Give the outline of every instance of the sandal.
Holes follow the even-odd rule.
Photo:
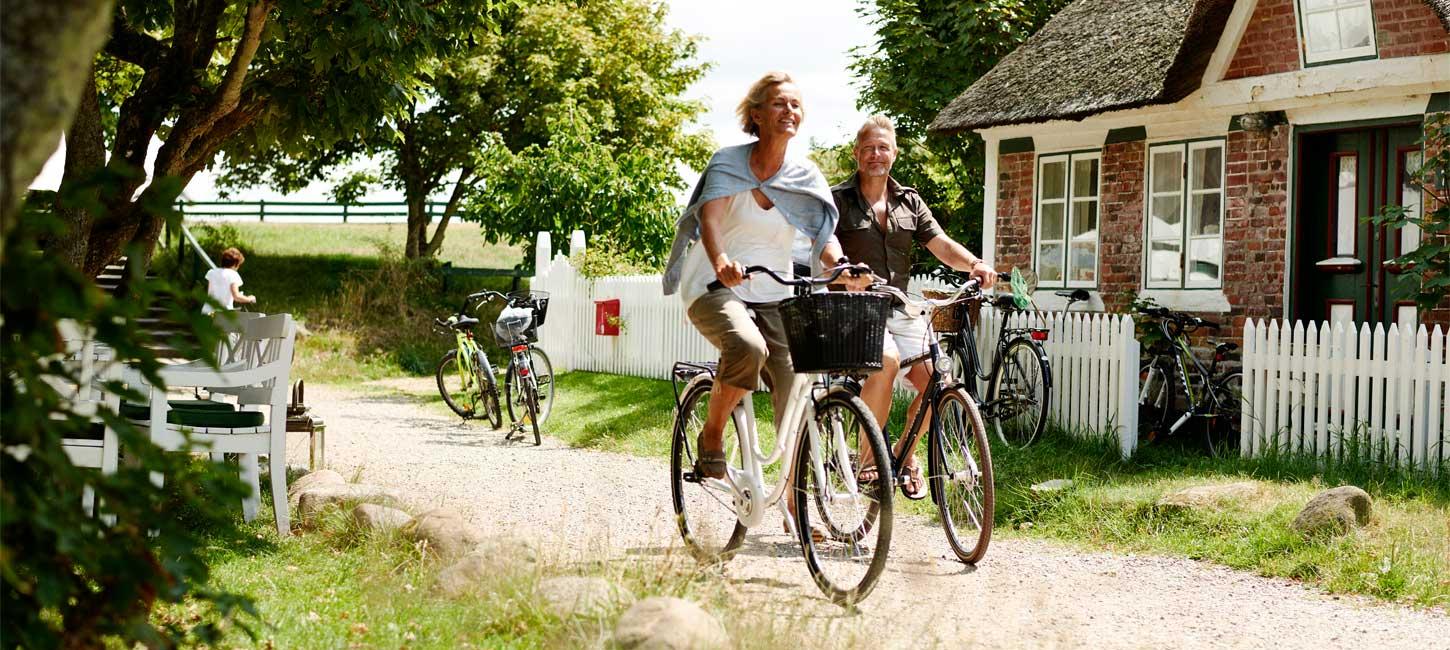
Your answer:
[[[857,476],[857,483],[860,485],[871,485],[879,481],[879,470],[874,466],[859,469]]]
[[[826,541],[829,537],[825,529],[817,524],[811,524],[811,538],[813,544],[820,544]],[[791,520],[785,519],[783,523],[784,532],[789,535],[795,536]]]
[[[727,460],[723,450],[711,451],[704,450],[701,446],[698,437],[696,449],[700,451],[694,464],[693,471],[697,479],[709,478],[723,480],[727,475]]]
[[[902,492],[908,499],[915,500],[921,500],[927,497],[929,493],[922,475],[920,466],[915,464],[904,467],[905,480],[902,486]]]

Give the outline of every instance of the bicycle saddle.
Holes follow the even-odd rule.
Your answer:
[[[451,320],[446,324],[453,329],[462,331],[472,329],[480,323],[479,319],[467,316],[461,316]]]
[[[1220,354],[1225,354],[1233,351],[1239,348],[1238,344],[1230,342],[1216,344],[1215,351]]]
[[[1086,301],[1090,299],[1090,295],[1085,289],[1076,289],[1069,291],[1056,291],[1055,294],[1075,302],[1078,301]]]

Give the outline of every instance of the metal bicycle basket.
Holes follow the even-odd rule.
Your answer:
[[[507,296],[509,306],[530,308],[533,312],[533,324],[535,328],[544,324],[550,299],[548,291],[525,290],[510,292]]]
[[[862,292],[827,292],[795,297],[780,302],[780,309],[795,373],[855,370],[881,369],[886,320],[891,308],[891,298],[882,294]]]

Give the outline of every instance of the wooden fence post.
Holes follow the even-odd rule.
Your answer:
[[[259,219],[259,223],[265,222],[266,210],[266,200],[259,200],[259,209],[258,213]]]

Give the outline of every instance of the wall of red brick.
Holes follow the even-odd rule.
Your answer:
[[[1099,290],[1106,309],[1113,312],[1126,310],[1141,286],[1143,213],[1146,143],[1140,140],[1105,145],[1102,153],[1100,193],[1100,233]]]
[[[1295,13],[1294,0],[1259,0],[1225,74],[1225,80],[1295,71],[1299,69],[1298,35]]]
[[[994,266],[1002,271],[1014,268],[1031,269],[1033,263],[1032,250],[1035,155],[1033,151],[1000,155],[998,159],[997,200],[997,223]]]
[[[1232,328],[1219,333],[1226,338],[1240,339],[1244,319],[1283,318],[1283,289],[1285,282],[1287,227],[1287,205],[1289,189],[1288,162],[1291,143],[1291,127],[1285,123],[1260,131],[1231,130],[1227,137],[1226,189],[1228,198],[1225,229],[1224,292],[1230,304]]]
[[[1432,10],[1421,0],[1376,0],[1372,3],[1376,27],[1376,42],[1380,58],[1407,57],[1450,52],[1450,36]]]
[[[1294,71],[1299,69],[1299,36],[1295,13],[1295,0],[1259,0],[1254,12],[1225,75],[1226,80]],[[1450,52],[1450,36],[1431,9],[1421,0],[1373,0],[1372,5],[1376,27],[1376,44],[1380,58],[1393,58]]]

